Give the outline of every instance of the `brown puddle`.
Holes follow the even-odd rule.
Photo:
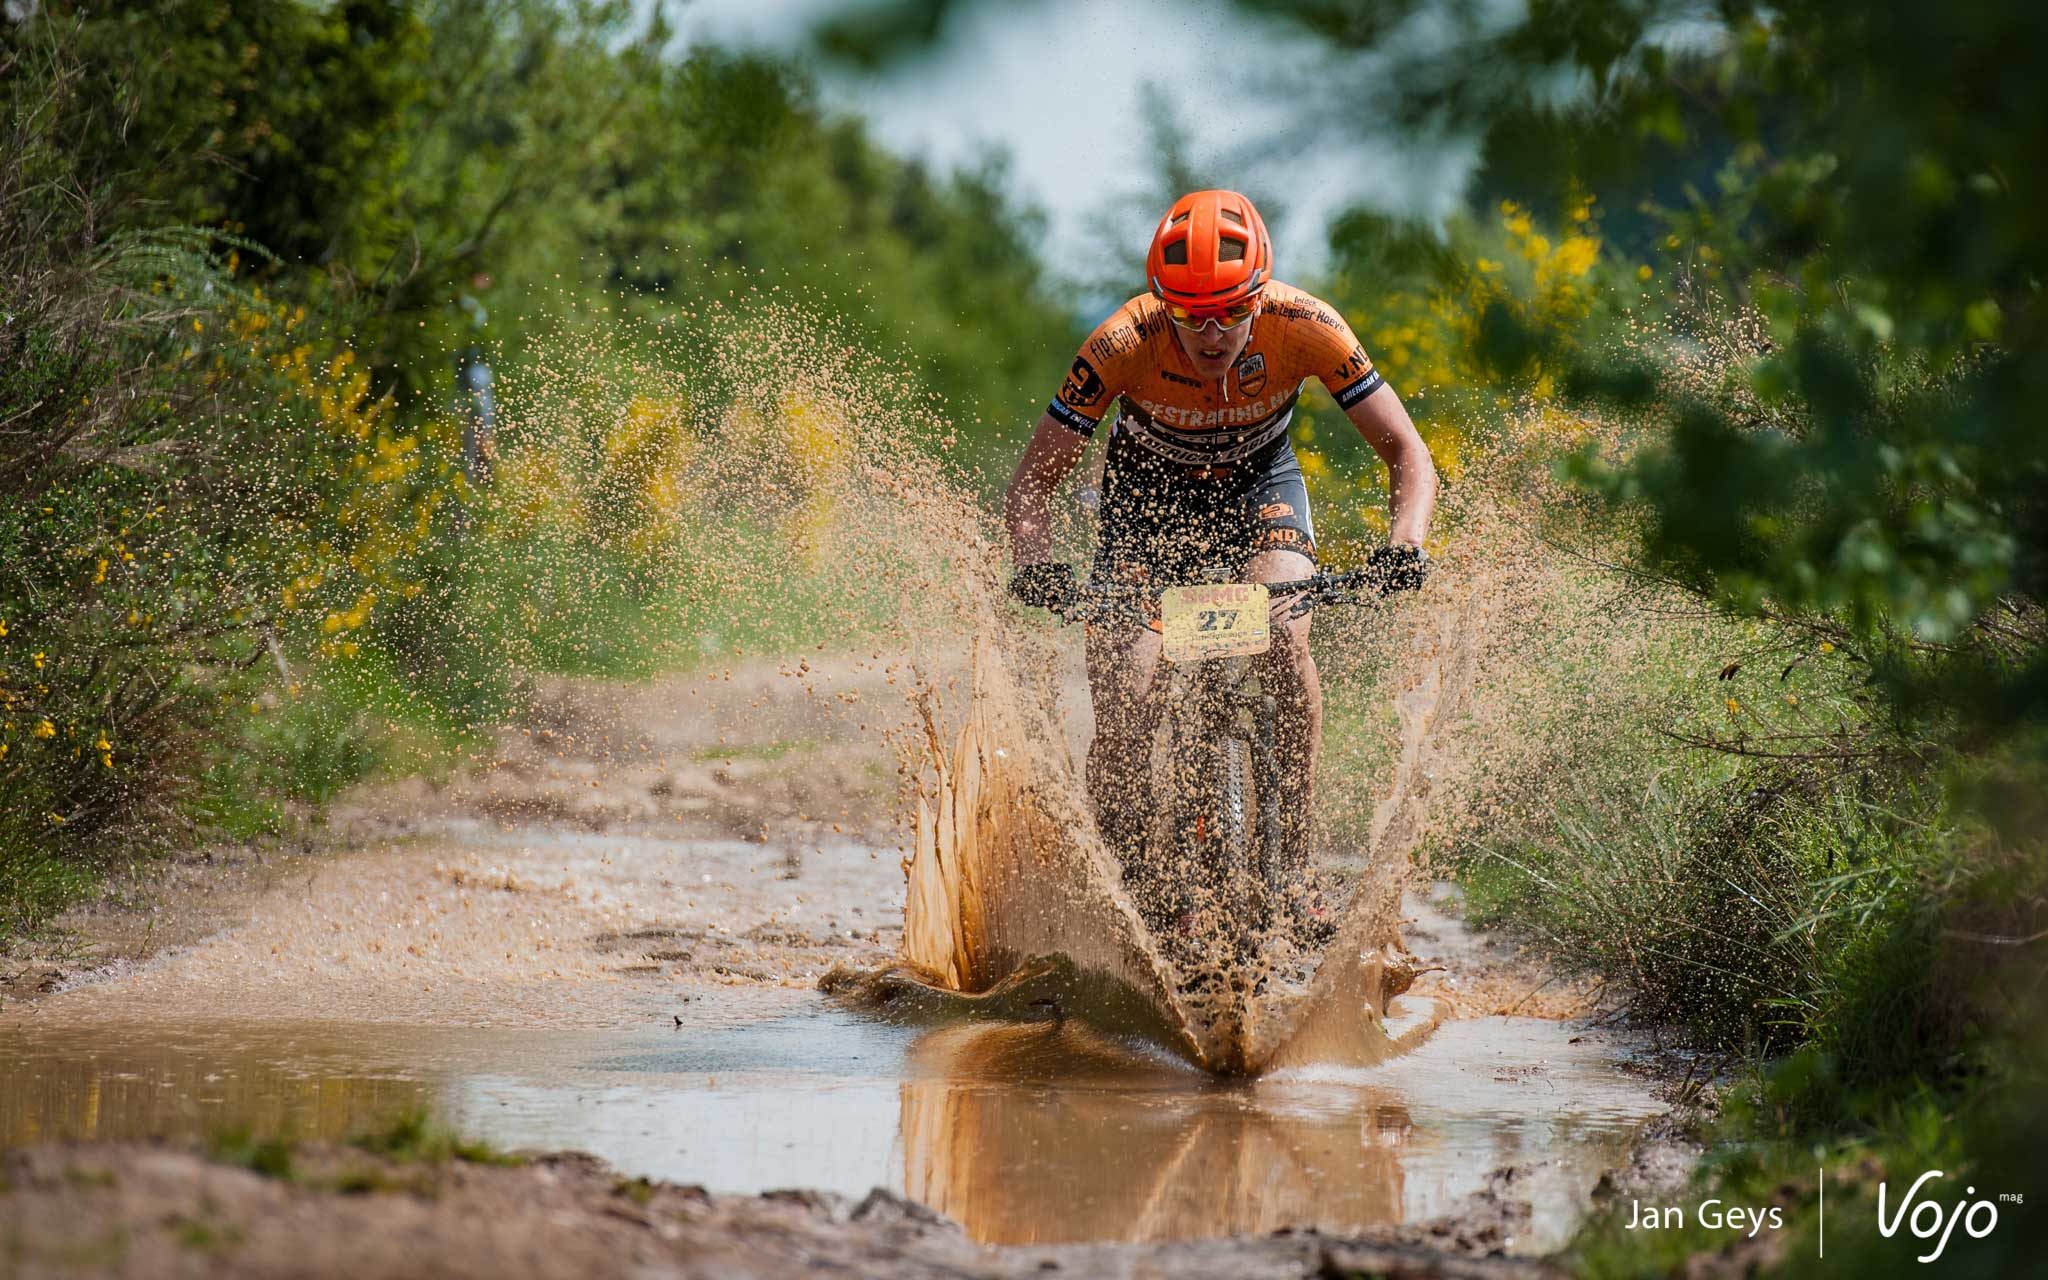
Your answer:
[[[340,1139],[425,1105],[466,1133],[508,1148],[588,1149],[628,1173],[742,1192],[801,1186],[859,1195],[880,1184],[930,1204],[984,1242],[1159,1241],[1304,1226],[1345,1232],[1442,1216],[1504,1165],[1531,1166],[1515,1193],[1533,1202],[1534,1218],[1518,1251],[1560,1243],[1600,1170],[1616,1162],[1638,1122],[1661,1109],[1642,1082],[1614,1066],[1614,1048],[1552,1021],[1492,1018],[1446,1023],[1409,1055],[1370,1069],[1304,1069],[1250,1082],[1218,1082],[1150,1047],[1111,1040],[1072,1021],[907,1028],[855,1018],[808,993],[738,991],[700,996],[683,1025],[619,1032],[314,1023],[36,1025],[33,1016],[0,1031],[0,1142],[252,1133]]]

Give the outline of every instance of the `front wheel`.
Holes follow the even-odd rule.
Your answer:
[[[1216,864],[1227,882],[1250,881],[1258,862],[1254,846],[1254,818],[1258,811],[1251,745],[1242,737],[1227,737],[1216,745],[1214,804],[1216,815]]]
[[[1172,741],[1169,820],[1177,868],[1196,918],[1241,950],[1251,945],[1263,914],[1260,781],[1252,742],[1240,732],[1217,733],[1192,715],[1176,722]]]

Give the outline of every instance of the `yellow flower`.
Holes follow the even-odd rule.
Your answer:
[[[1819,652],[1825,655],[1833,652],[1835,648],[1831,642],[1823,640],[1819,646]]]
[[[46,652],[37,651],[33,656],[33,663],[36,670],[42,670],[46,666]]]
[[[111,769],[114,764],[114,759],[111,752],[103,752],[101,756],[102,763],[104,767]]]
[[[109,565],[109,560],[103,557],[98,560],[96,574],[93,580],[95,585],[104,583]]]
[[[46,717],[38,721],[33,730],[34,736],[41,739],[53,738],[57,732],[53,723]]]
[[[103,731],[98,737],[94,745],[96,749],[102,752],[106,752],[111,750],[111,745]]]
[[[5,638],[8,634],[8,630],[4,621],[5,620],[0,620],[0,638]]]
[[[1647,264],[1643,264],[1638,267],[1636,274],[1638,279],[1642,281],[1647,281],[1651,279],[1653,275],[1651,267]]]
[[[11,744],[0,743],[0,760],[4,760],[6,756],[11,748]]]
[[[1728,712],[1732,715],[1738,714],[1741,708],[1737,699],[1733,697],[1726,698],[1726,705]]]
[[[62,815],[52,812],[47,814],[48,821],[52,826],[63,826],[66,820]]]

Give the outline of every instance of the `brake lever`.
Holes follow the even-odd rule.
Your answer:
[[[1330,589],[1316,593],[1303,593],[1292,602],[1284,613],[1284,617],[1291,620],[1305,616],[1321,605],[1358,605],[1363,603],[1359,592],[1354,588]]]

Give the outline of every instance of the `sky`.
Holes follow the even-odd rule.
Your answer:
[[[978,165],[996,148],[1009,156],[1013,189],[1049,216],[1047,257],[1060,275],[1083,281],[1125,272],[1133,279],[1161,205],[1156,149],[1141,105],[1148,91],[1167,101],[1192,161],[1218,183],[1278,197],[1262,208],[1275,235],[1278,276],[1308,279],[1326,260],[1330,215],[1356,204],[1435,219],[1452,210],[1478,157],[1471,139],[1401,136],[1372,107],[1394,91],[1404,51],[1435,49],[1464,36],[1438,6],[1390,32],[1370,54],[1336,52],[1295,27],[1253,17],[1219,0],[1005,0],[965,6],[949,18],[934,48],[880,75],[813,63],[828,107],[864,117],[883,144],[941,167]],[[684,40],[749,45],[800,55],[807,25],[845,0],[695,0],[672,15]],[[1518,18],[1522,0],[1480,0],[1473,20],[1489,27]]]

